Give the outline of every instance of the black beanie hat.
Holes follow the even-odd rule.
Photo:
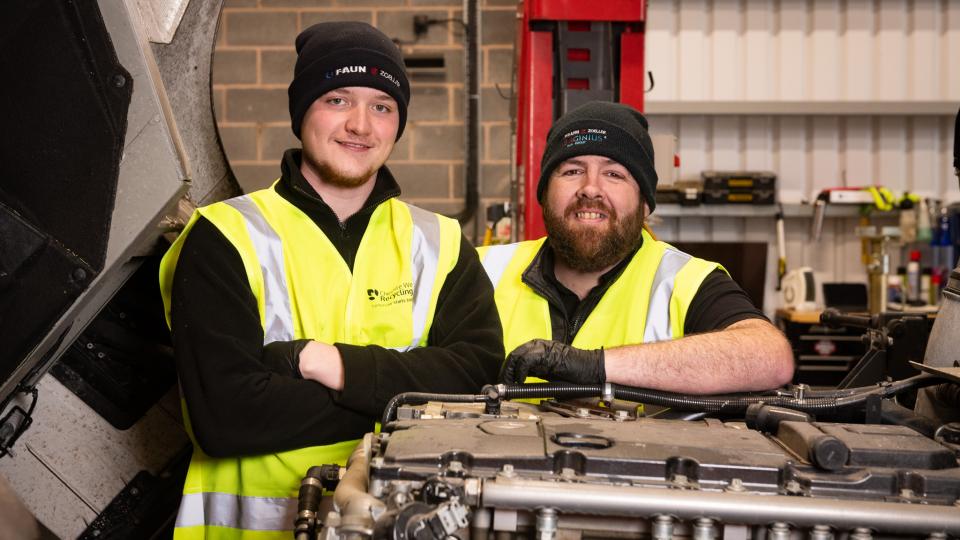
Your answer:
[[[371,87],[385,92],[397,101],[399,115],[398,140],[404,130],[410,90],[401,52],[395,44],[383,33],[366,23],[351,21],[338,22],[325,22],[312,25],[299,34],[295,42],[298,55],[294,72],[294,78],[288,89],[290,115],[294,134],[300,139],[302,122],[306,112],[315,100],[330,90],[351,86]]]
[[[655,194],[658,178],[654,165],[654,154],[652,142],[648,132],[648,122],[642,114],[631,107],[623,104],[599,101],[592,101],[574,109],[556,121],[548,133],[546,146],[541,162],[541,173],[537,189],[537,198],[541,203],[549,180],[555,168],[565,160],[581,155],[598,155],[607,157],[616,161],[627,169],[638,183],[644,200],[652,211],[655,207]]]

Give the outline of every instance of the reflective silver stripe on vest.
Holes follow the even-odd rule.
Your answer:
[[[245,530],[272,531],[285,531],[293,529],[297,514],[298,499],[294,498],[276,498],[243,496],[232,494],[212,492],[183,494],[175,525],[177,528],[197,526],[219,526]]]
[[[498,245],[489,247],[482,262],[484,268],[494,288],[496,288],[515,252],[519,245],[517,242],[512,244]]]
[[[670,315],[670,303],[677,273],[693,257],[687,254],[667,247],[660,262],[652,284],[644,334],[644,342],[647,343],[672,339]]]
[[[395,348],[395,350],[404,351],[418,347],[427,325],[427,318],[436,278],[440,246],[440,227],[439,216],[433,213],[411,205],[407,205],[411,214],[413,224],[411,250],[411,263],[413,286],[412,338],[410,346]]]
[[[229,205],[239,211],[245,220],[248,233],[254,246],[263,277],[264,289],[264,344],[276,341],[289,341],[293,339],[293,322],[286,280],[282,241],[263,215],[249,195],[224,201]]]

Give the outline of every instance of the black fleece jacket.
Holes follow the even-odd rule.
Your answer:
[[[186,402],[194,435],[203,451],[214,458],[269,453],[357,438],[372,428],[388,400],[400,392],[413,391],[453,393],[476,393],[485,384],[495,382],[503,356],[502,333],[490,283],[473,247],[462,237],[458,261],[441,288],[426,347],[400,352],[373,345],[336,344],[344,361],[344,391],[335,392],[314,381],[304,380],[264,358],[263,335],[256,303],[248,283],[239,253],[213,224],[201,217],[186,237],[174,275],[171,312],[173,341],[180,385]],[[282,161],[282,177],[273,189],[311,218],[333,244],[351,269],[371,214],[378,205],[400,194],[399,187],[386,167],[380,169],[373,191],[361,210],[342,223],[300,174],[300,150],[287,150]],[[292,341],[282,345],[294,350],[298,342]]]

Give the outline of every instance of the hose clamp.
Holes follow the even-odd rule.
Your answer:
[[[614,398],[613,385],[610,383],[604,383],[602,392],[602,401],[608,404],[613,402]]]

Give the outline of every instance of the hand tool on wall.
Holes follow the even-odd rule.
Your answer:
[[[893,209],[894,197],[890,190],[880,186],[869,186],[867,187],[846,187],[828,188],[821,191],[814,202],[814,210],[812,218],[810,237],[815,241],[819,241],[822,231],[823,221],[828,204],[849,204],[866,205],[881,211],[889,211]]]
[[[778,255],[777,278],[777,291],[781,290],[783,279],[786,273],[786,260],[785,245],[784,222],[784,216],[782,204],[778,204],[778,210],[776,214],[776,235]]]

